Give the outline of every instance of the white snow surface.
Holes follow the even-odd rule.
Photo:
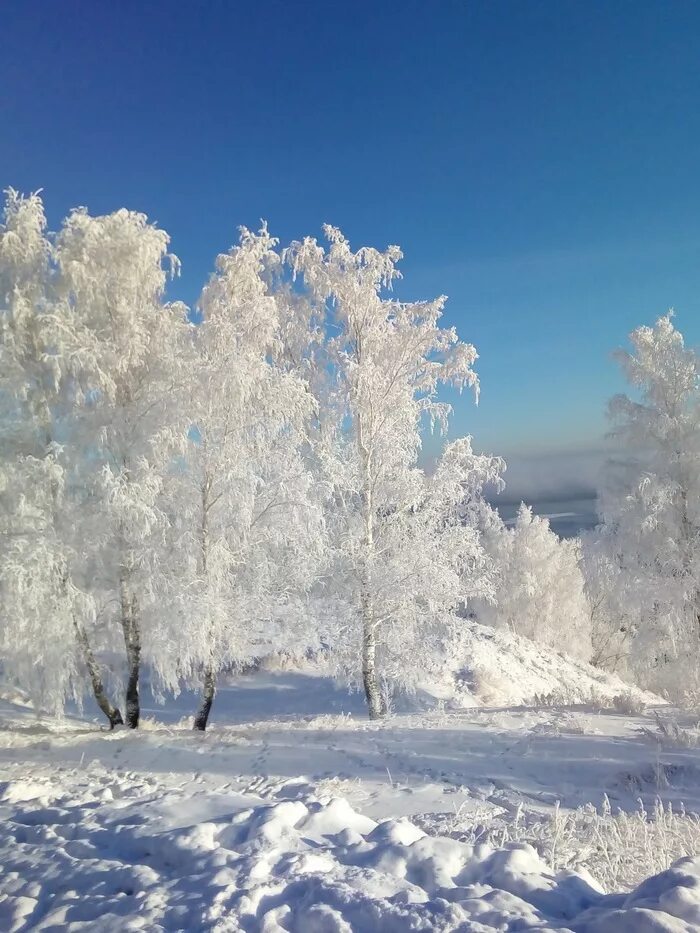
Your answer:
[[[464,626],[458,657],[466,659],[464,666],[457,665],[454,688],[448,678],[442,678],[442,684],[449,684],[455,702],[465,706],[488,704],[518,705],[531,703],[535,697],[552,695],[567,703],[588,703],[592,700],[609,700],[621,694],[629,694],[647,703],[659,703],[659,698],[635,687],[616,676],[595,668],[584,662],[553,651],[508,631],[471,622]]]
[[[527,813],[546,813],[558,799],[569,808],[608,793],[613,805],[633,810],[637,796],[649,803],[659,791],[659,768],[665,769],[664,799],[700,810],[700,765],[697,749],[662,749],[640,738],[640,728],[652,726],[651,715],[627,716],[586,707],[490,708],[404,713],[378,725],[364,719],[360,698],[337,689],[326,679],[301,674],[260,672],[234,681],[217,695],[212,730],[195,736],[182,718],[196,702],[189,694],[161,709],[145,695],[145,729],[105,732],[87,717],[72,716],[60,723],[37,717],[15,697],[0,707],[0,930],[294,931],[301,932],[556,930],[578,933],[676,933],[700,929],[700,858],[686,858],[626,893],[605,893],[587,872],[553,872],[530,846],[515,843],[502,848],[468,844],[451,829],[458,808],[461,818],[486,824],[524,808]]]

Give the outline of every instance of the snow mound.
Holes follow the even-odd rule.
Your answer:
[[[515,844],[499,849],[426,834],[407,819],[375,821],[358,813],[341,797],[310,797],[252,806],[235,794],[165,788],[124,775],[75,773],[59,790],[48,778],[43,793],[36,778],[26,788],[20,780],[4,786],[0,801],[0,929],[11,931],[62,929],[100,930],[287,931],[291,933],[397,933],[403,931],[569,930],[573,933],[679,933],[700,927],[700,858],[681,859],[670,869],[645,881],[629,895],[604,895],[590,876],[549,870],[529,845]]]
[[[638,689],[618,677],[509,632],[471,622],[465,624],[455,662],[458,666],[455,676],[455,700],[465,706],[478,704],[493,705],[522,705],[542,702],[553,705],[587,704],[611,707],[614,697],[629,697],[643,704],[657,704],[661,702],[657,696]]]

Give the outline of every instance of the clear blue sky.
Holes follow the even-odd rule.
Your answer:
[[[255,225],[262,216],[282,240],[319,232],[325,220],[342,227],[355,245],[401,244],[405,254],[400,297],[450,296],[446,319],[479,348],[483,394],[478,412],[467,398],[456,403],[455,432],[472,431],[479,445],[500,452],[596,447],[603,435],[605,398],[622,386],[609,355],[630,329],[676,306],[678,325],[692,344],[700,341],[700,4],[688,2],[464,0],[376,2],[141,2],[5,0],[0,18],[0,183],[27,190],[43,187],[52,226],[73,206],[84,203],[95,213],[126,206],[144,211],[170,233],[184,267],[178,294],[192,302],[218,253],[233,244],[238,224]]]

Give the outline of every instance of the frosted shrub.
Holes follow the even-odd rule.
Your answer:
[[[492,526],[486,540],[497,571],[495,599],[482,602],[474,601],[473,606],[477,617],[482,623],[511,631],[536,643],[587,661],[591,657],[590,611],[584,591],[584,580],[579,563],[579,545],[573,541],[560,539],[551,529],[547,519],[533,514],[532,509],[522,503],[513,527]]]
[[[492,705],[503,700],[503,696],[507,693],[507,684],[505,683],[501,674],[482,665],[477,665],[472,672],[473,692],[485,705]]]
[[[535,706],[552,707],[563,705],[569,705],[573,702],[563,689],[556,689],[546,693],[535,693],[529,705]]]
[[[532,706],[555,707],[581,705],[590,706],[594,711],[599,712],[610,708],[614,701],[610,701],[602,692],[591,686],[589,693],[570,687],[560,686],[545,694],[535,694],[531,702]]]
[[[639,715],[644,712],[646,705],[642,699],[633,695],[631,691],[627,690],[622,693],[615,695],[612,700],[613,708],[618,712],[627,715]]]
[[[343,730],[354,727],[355,720],[350,712],[341,712],[339,713],[328,713],[315,716],[305,722],[305,728],[310,730],[329,731]]]
[[[613,702],[600,691],[593,687],[592,687],[588,698],[584,700],[585,704],[591,707],[596,712],[602,712],[611,709]]]
[[[652,813],[646,811],[640,799],[637,811],[630,813],[619,811],[614,814],[606,796],[600,809],[589,804],[574,811],[562,811],[558,804],[552,816],[544,819],[527,820],[520,806],[511,822],[490,828],[473,825],[455,833],[462,839],[473,844],[486,843],[495,847],[501,847],[513,842],[530,844],[554,870],[587,870],[607,891],[632,889],[646,878],[665,870],[678,858],[697,854],[700,850],[700,817],[694,813],[687,813],[684,808],[674,811],[670,803],[666,806],[657,798]],[[459,809],[453,824],[458,823]]]
[[[655,712],[656,729],[652,730],[645,728],[640,729],[642,735],[649,740],[666,747],[695,748],[700,747],[700,723],[691,729],[684,728],[674,721],[663,719]]]

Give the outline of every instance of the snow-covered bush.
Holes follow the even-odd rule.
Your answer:
[[[615,694],[611,694],[594,685],[584,691],[572,685],[563,685],[546,694],[535,694],[531,705],[549,707],[584,704],[597,712],[613,710],[624,715],[639,715],[645,711],[647,705],[643,695],[639,691],[635,692],[629,688]]]
[[[482,703],[486,705],[494,705],[501,702],[507,685],[504,681],[504,677],[502,673],[482,663],[474,665],[472,672],[472,690]]]
[[[477,601],[471,604],[479,620],[498,628],[506,628],[535,642],[586,660],[591,656],[590,614],[583,588],[583,578],[579,564],[579,550],[577,541],[561,540],[551,530],[546,519],[533,515],[531,508],[522,503],[513,528],[503,527],[488,537],[497,572],[495,598],[491,601]]]
[[[700,849],[700,815],[686,812],[684,808],[677,810],[657,799],[650,814],[640,799],[637,811],[630,813],[621,810],[614,813],[606,796],[600,809],[590,803],[573,811],[564,810],[558,804],[551,816],[527,818],[520,805],[511,820],[493,825],[479,825],[470,812],[463,824],[459,808],[441,829],[450,831],[455,837],[473,844],[480,843],[501,847],[513,842],[530,844],[545,862],[556,870],[587,870],[607,891],[630,890],[650,875],[665,871],[679,858],[695,855]]]
[[[545,694],[535,694],[532,700],[532,705],[536,706],[553,707],[572,705],[584,705],[589,707],[597,713],[614,707],[617,697],[610,698],[603,692],[595,686],[589,686],[584,690],[574,685],[562,685]]]
[[[630,690],[627,690],[614,696],[612,702],[614,709],[618,712],[625,715],[640,715],[646,710],[646,704],[640,696],[636,695]]]
[[[700,722],[691,728],[682,727],[676,720],[662,718],[656,710],[654,714],[656,725],[655,731],[644,727],[640,730],[641,735],[650,741],[662,747],[693,748],[700,748]]]
[[[630,674],[630,652],[631,642],[638,625],[638,612],[627,597],[625,576],[622,572],[622,560],[616,536],[607,529],[601,527],[581,534],[581,567],[584,578],[584,590],[589,608],[592,650],[591,663],[605,670],[618,673],[624,676]]]

